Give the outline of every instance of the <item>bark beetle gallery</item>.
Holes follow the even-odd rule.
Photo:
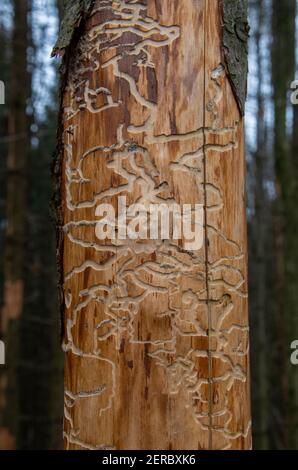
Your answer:
[[[245,195],[245,171],[243,125],[243,88],[246,84],[246,51],[247,25],[243,20],[247,2],[226,0],[223,4],[214,0],[101,0],[70,3],[55,53],[64,53],[60,140],[55,167],[57,192],[56,200],[64,326],[65,374],[65,449],[246,449],[251,447],[251,432],[249,386]],[[180,241],[158,240],[136,241],[130,240],[98,242],[95,235],[96,209],[101,202],[116,206],[120,196],[125,196],[129,203],[203,204],[204,208],[204,247],[197,251],[186,251]],[[233,61],[239,61],[245,65],[241,76]],[[236,17],[226,22],[229,12]],[[228,25],[223,36],[223,24]]]

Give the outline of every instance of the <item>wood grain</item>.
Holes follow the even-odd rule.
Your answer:
[[[65,312],[65,449],[246,449],[251,447],[248,347],[244,149],[242,120],[222,64],[219,2],[212,0],[167,0],[113,1],[97,1],[79,41],[72,53],[63,105],[63,145],[62,192],[64,223],[64,244],[63,257]],[[95,233],[97,206],[106,202],[117,208],[119,196],[126,196],[128,205],[133,203],[200,204],[204,206],[204,246],[198,251],[185,250],[185,240],[98,240]]]

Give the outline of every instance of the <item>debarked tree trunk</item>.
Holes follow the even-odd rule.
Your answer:
[[[251,428],[249,383],[245,187],[245,167],[243,121],[247,66],[247,1],[188,0],[90,1],[70,2],[55,53],[64,53],[62,97],[58,151],[55,167],[58,251],[64,331],[65,369],[65,419],[64,436],[66,449],[246,449],[251,447]],[[165,211],[160,219],[152,215],[155,208]]]

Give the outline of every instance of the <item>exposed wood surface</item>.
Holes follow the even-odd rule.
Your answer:
[[[65,305],[65,449],[246,449],[251,447],[248,347],[244,146],[243,122],[222,63],[220,14],[219,3],[214,0],[170,0],[110,1],[96,1],[92,14],[72,55],[64,101],[64,147],[62,181],[64,224],[64,243],[63,258]],[[204,204],[204,247],[196,252],[183,249],[183,241],[99,241],[95,236],[96,208],[101,203],[112,203],[116,208],[118,197],[126,195],[128,203]]]

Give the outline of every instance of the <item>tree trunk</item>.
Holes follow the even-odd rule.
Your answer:
[[[28,42],[28,13],[29,1],[25,0],[21,2],[15,0],[13,4],[14,12],[14,25],[12,42],[11,77],[9,104],[10,108],[8,128],[9,136],[9,141],[7,165],[7,192],[6,196],[7,216],[7,225],[5,241],[4,280],[4,304],[1,314],[1,327],[4,337],[7,351],[6,358],[7,368],[1,375],[2,391],[5,401],[1,406],[0,417],[2,429],[0,427],[0,448],[13,447],[16,441],[19,421],[18,412],[19,399],[18,374],[19,363],[20,319],[23,312],[24,298],[24,284],[26,201],[26,170],[29,140],[28,135],[29,126],[26,112],[28,93],[27,54]]]
[[[64,0],[56,0],[56,8],[57,8],[59,24],[61,23],[63,16],[64,9],[63,4],[64,4]]]
[[[268,233],[268,227],[270,227],[270,206],[268,202],[265,183],[268,171],[268,131],[265,116],[265,102],[263,94],[263,77],[264,63],[262,53],[262,42],[264,38],[264,33],[265,6],[262,0],[255,5],[257,23],[255,27],[255,39],[258,80],[258,86],[256,98],[258,111],[256,136],[257,142],[253,157],[254,171],[253,177],[254,203],[254,216],[252,220],[251,240],[251,264],[253,268],[250,273],[250,288],[254,295],[254,304],[250,300],[251,319],[255,325],[251,336],[254,346],[252,353],[252,361],[254,365],[252,373],[252,378],[255,388],[253,405],[254,413],[254,430],[255,436],[254,443],[257,449],[268,450],[269,411],[270,407],[269,390],[268,346],[269,342],[268,333],[270,324],[268,325],[266,302],[268,275],[267,249],[269,240]]]
[[[59,264],[64,322],[65,378],[65,449],[247,449],[251,447],[251,427],[249,391],[245,181],[244,139],[242,114],[245,87],[247,26],[245,14],[246,1],[180,0],[143,0],[138,2],[118,1],[78,2],[66,16],[55,52],[67,48],[64,60],[64,79],[59,150],[55,166]],[[203,231],[203,244],[190,246],[185,237],[146,239],[144,229],[138,240],[121,239],[123,220],[116,226],[116,235],[100,241],[99,210],[101,204],[111,204],[117,210],[119,198],[126,196],[127,206],[139,202],[148,212],[150,205],[164,203],[167,207],[203,206],[203,219],[195,226],[196,232]],[[69,27],[78,23],[70,44]],[[140,233],[145,225],[144,218],[138,227]],[[236,55],[243,69],[233,60]]]
[[[295,73],[295,61],[296,51],[295,44],[296,0],[288,0],[281,1],[273,0],[272,28],[273,34],[272,57],[272,72],[274,107],[274,155],[276,178],[276,190],[277,196],[275,212],[275,245],[276,267],[276,283],[275,290],[278,320],[279,349],[281,386],[281,399],[280,428],[282,432],[282,448],[293,448],[297,443],[297,434],[298,426],[296,420],[297,404],[295,403],[297,394],[297,372],[290,369],[289,350],[291,342],[297,338],[297,303],[298,299],[297,288],[296,262],[298,254],[297,238],[295,234],[297,226],[297,198],[295,164],[296,154],[293,159],[291,151],[291,139],[287,129],[288,92]]]

